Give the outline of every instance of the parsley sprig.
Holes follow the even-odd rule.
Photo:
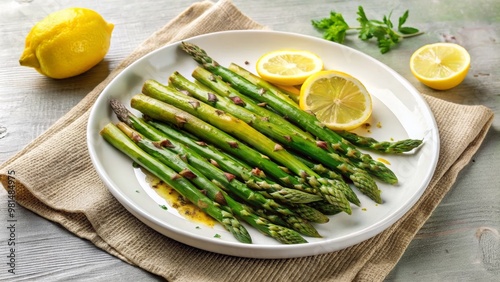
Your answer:
[[[361,5],[360,7],[359,5],[357,14],[358,16],[357,20],[361,26],[350,27],[344,19],[342,14],[334,11],[330,11],[330,17],[317,20],[312,20],[312,25],[323,33],[323,38],[334,42],[343,43],[349,30],[359,30],[358,38],[365,41],[375,38],[381,53],[383,54],[388,52],[404,38],[415,36],[422,34],[418,29],[411,27],[404,26],[409,15],[409,11],[408,10],[399,18],[397,27],[396,29],[390,18],[392,14],[392,12],[387,16],[384,15],[382,21],[368,19]]]

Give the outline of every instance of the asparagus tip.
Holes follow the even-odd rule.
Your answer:
[[[116,99],[111,99],[109,103],[113,111],[116,115],[119,120],[130,126],[131,126],[131,124],[129,118],[129,114],[130,112],[125,106],[122,102]]]

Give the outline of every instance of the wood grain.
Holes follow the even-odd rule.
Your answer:
[[[492,128],[474,160],[463,170],[453,188],[420,231],[392,273],[387,277],[387,281],[496,281],[500,275],[500,175],[497,170],[500,165],[500,81],[499,77],[500,55],[498,48],[500,25],[500,2],[496,0],[480,0],[473,3],[464,0],[450,1],[413,0],[409,1],[386,0],[376,1],[300,1],[296,0],[252,1],[234,0],[235,5],[251,18],[275,30],[293,32],[319,37],[319,33],[311,26],[310,20],[328,16],[330,10],[342,12],[348,22],[355,23],[357,7],[362,4],[369,17],[379,17],[393,10],[393,20],[407,9],[411,10],[408,24],[426,31],[424,35],[403,41],[399,47],[384,55],[380,54],[373,42],[363,42],[352,35],[345,44],[362,51],[388,65],[407,79],[421,92],[457,103],[471,105],[481,104],[490,107],[496,114]],[[194,2],[185,0],[171,1],[148,0],[134,1],[105,0],[101,1],[65,0],[35,1],[7,0],[0,3],[0,16],[2,35],[0,42],[0,162],[6,161],[49,127],[75,105],[135,48],[146,38]],[[36,280],[40,281],[99,280],[155,281],[159,279],[100,250],[90,243],[21,207],[16,207],[18,251],[18,266],[16,275],[9,274],[3,258],[8,254],[7,239],[9,235],[7,228],[0,228],[0,281]],[[115,24],[110,51],[103,62],[83,75],[65,80],[54,80],[43,77],[33,70],[19,66],[18,61],[24,45],[24,38],[32,26],[50,12],[71,6],[82,6],[97,10],[108,20]],[[433,91],[418,83],[409,70],[408,61],[413,51],[422,45],[440,41],[457,42],[468,49],[472,57],[472,65],[468,76],[460,86],[448,91]],[[0,221],[5,225],[7,217],[7,199],[4,190],[0,194]]]

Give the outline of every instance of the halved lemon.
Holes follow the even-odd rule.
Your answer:
[[[323,60],[315,54],[311,52],[303,50],[277,50],[265,54],[258,59],[256,66],[257,73],[265,80],[274,84],[289,86],[302,84],[309,76],[323,69]]]
[[[319,72],[309,77],[304,83],[301,88],[299,104],[301,109],[312,112],[319,120],[329,128],[335,130],[351,130],[360,126],[369,118],[372,112],[372,101],[371,96],[363,84],[356,78],[348,74],[339,71],[331,70]]]
[[[410,69],[414,76],[422,83],[434,89],[441,90],[445,90],[450,89],[460,84],[465,78],[470,67],[471,58],[467,50],[458,44],[450,43],[436,43],[423,46],[413,53],[410,59]]]

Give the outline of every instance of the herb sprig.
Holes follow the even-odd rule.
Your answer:
[[[382,21],[368,19],[362,6],[359,6],[357,14],[358,16],[357,20],[361,26],[350,27],[344,19],[343,14],[333,11],[330,12],[330,17],[317,20],[312,20],[312,25],[317,29],[323,33],[323,38],[334,42],[343,43],[349,30],[358,30],[359,32],[358,36],[361,40],[366,41],[375,38],[381,53],[383,54],[388,52],[404,38],[416,36],[422,34],[418,29],[411,27],[404,26],[409,15],[409,10],[406,10],[404,14],[400,17],[396,29],[390,18],[392,14],[392,12],[387,16],[384,15]]]

